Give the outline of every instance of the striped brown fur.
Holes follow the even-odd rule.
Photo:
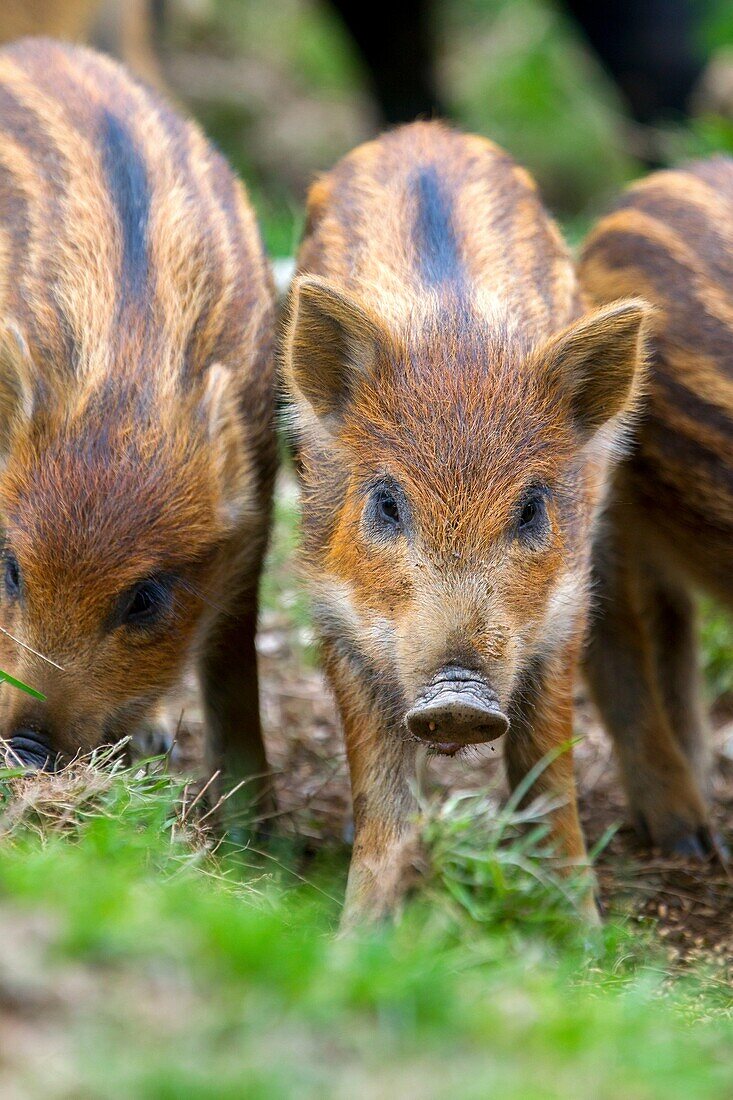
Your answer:
[[[0,51],[0,440],[2,447],[0,498],[6,561],[1,623],[21,644],[3,636],[0,665],[47,694],[45,705],[12,693],[4,732],[11,739],[33,732],[55,758],[129,733],[176,683],[188,658],[197,655],[214,751],[263,771],[254,647],[257,583],[267,532],[274,465],[272,332],[274,292],[255,221],[243,189],[198,129],[129,77],[118,64],[87,50],[32,38]],[[146,593],[161,613],[146,623],[131,626],[124,608],[140,583],[154,578]]]
[[[702,855],[712,848],[705,804],[708,768],[691,588],[702,587],[730,606],[733,601],[733,188],[733,159],[717,157],[679,170],[657,173],[629,190],[589,236],[582,255],[581,274],[586,291],[600,304],[626,294],[640,294],[654,305],[648,397],[630,458],[618,471],[616,488],[597,554],[598,603],[588,660],[591,684],[617,747],[634,820],[641,834],[662,849]]]
[[[590,317],[584,315],[571,260],[527,173],[493,144],[434,123],[416,123],[356,149],[312,188],[286,338],[285,367],[303,486],[304,555],[328,673],[342,713],[352,778],[356,832],[346,919],[388,909],[395,857],[414,808],[411,790],[417,735],[443,753],[495,736],[510,722],[505,754],[512,783],[571,737],[571,685],[584,628],[590,533],[623,425],[634,404],[642,307],[629,301]],[[575,806],[571,754],[567,750],[545,769],[537,788],[561,792],[564,803],[554,816],[556,846],[575,864],[585,859]],[[439,721],[423,721],[436,699],[471,701],[471,706],[450,702]]]

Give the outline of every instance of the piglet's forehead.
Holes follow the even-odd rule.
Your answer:
[[[519,414],[509,415],[499,400],[469,407],[459,402],[441,402],[422,411],[417,405],[405,405],[401,412],[385,409],[381,417],[377,408],[356,409],[345,425],[343,434],[355,465],[377,480],[382,470],[406,487],[412,495],[443,505],[468,508],[482,506],[507,493],[518,492],[530,484],[562,481],[578,450],[569,419],[552,414],[548,404],[526,405]]]
[[[32,463],[22,463],[17,470],[11,463],[0,487],[8,540],[31,569],[33,563],[58,575],[63,572],[77,577],[89,572],[92,583],[110,571],[122,578],[135,568],[164,561],[185,545],[188,558],[204,556],[219,536],[212,479],[204,459],[193,450],[184,461],[162,442],[156,450],[153,445],[142,454],[114,447],[105,462],[92,462],[82,446],[64,445],[39,452]]]
[[[344,436],[355,444],[366,444],[367,439],[402,448],[417,447],[427,456],[434,453],[444,458],[454,452],[468,460],[473,453],[484,457],[489,450],[502,460],[513,452],[529,458],[533,451],[565,443],[571,428],[569,405],[559,382],[545,367],[544,340],[538,340],[531,346],[514,333],[510,341],[487,335],[485,340],[473,333],[465,348],[449,330],[417,350],[381,354],[353,387],[343,418]]]

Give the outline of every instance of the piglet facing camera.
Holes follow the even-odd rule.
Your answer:
[[[637,400],[643,303],[626,299],[594,313],[585,310],[568,253],[529,176],[502,151],[483,139],[458,134],[437,123],[416,123],[357,149],[313,187],[286,336],[285,366],[303,485],[303,553],[327,669],[343,719],[351,773],[356,831],[345,921],[382,914],[390,907],[390,866],[415,810],[411,789],[417,744],[450,755],[505,735],[507,767],[513,785],[548,754],[555,754],[535,786],[559,797],[552,821],[554,846],[566,867],[583,866],[586,857],[576,812],[571,753],[558,750],[572,738],[572,687],[586,623],[591,535],[608,479]],[[586,912],[596,914],[589,889]]]

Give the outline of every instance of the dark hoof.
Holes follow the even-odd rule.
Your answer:
[[[717,853],[722,862],[727,864],[730,862],[731,856],[730,849],[719,833],[713,834],[713,839]]]
[[[661,836],[659,830],[651,830],[645,817],[637,812],[633,819],[633,827],[643,845],[660,851],[665,856],[683,859],[694,862],[704,862],[711,861],[727,867],[730,856],[729,850],[720,837],[712,832],[708,825],[701,825],[696,828],[691,827],[681,820],[672,816],[667,817],[667,828]]]
[[[719,836],[715,834],[705,825],[693,832],[677,837],[674,842],[662,848],[667,854],[694,861],[702,862],[711,861],[726,866],[730,857],[728,848]]]
[[[632,828],[640,843],[644,846],[650,848],[654,846],[652,836],[645,819],[641,814],[633,814],[631,822]]]
[[[696,833],[692,833],[676,839],[672,844],[663,845],[661,849],[669,855],[695,861],[704,861],[710,858],[711,853],[703,837]]]

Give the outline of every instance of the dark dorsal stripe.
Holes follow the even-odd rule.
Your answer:
[[[117,213],[122,237],[122,282],[126,299],[139,302],[145,292],[148,279],[148,225],[150,205],[150,193],[145,164],[128,130],[118,117],[106,110],[102,112],[101,139],[104,169],[113,203]]]
[[[444,283],[460,281],[462,276],[462,264],[453,221],[450,198],[446,191],[445,184],[433,165],[419,169],[414,175],[412,184],[415,201],[415,218],[413,233],[419,273],[423,282],[431,287]]]

